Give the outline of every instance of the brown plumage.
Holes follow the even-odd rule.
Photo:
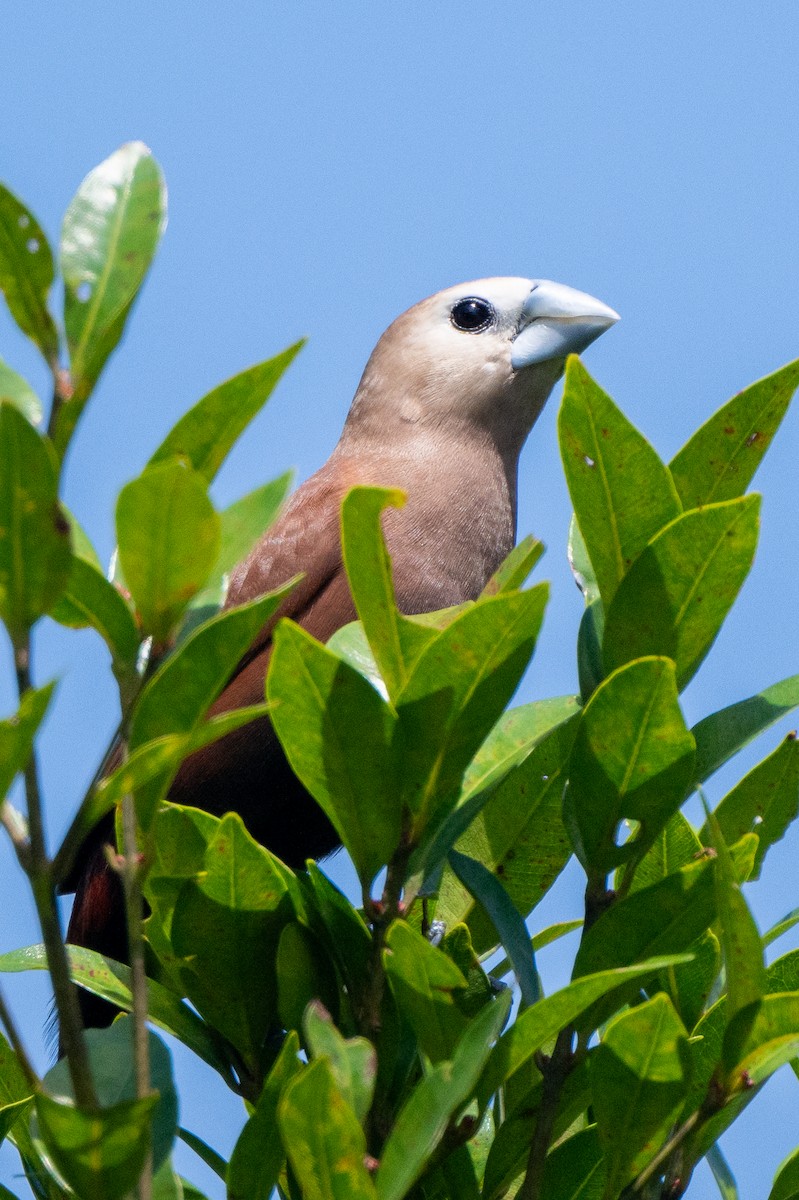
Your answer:
[[[406,613],[430,611],[475,598],[514,543],[516,516],[516,475],[520,450],[572,350],[578,353],[616,320],[616,314],[585,294],[544,281],[500,278],[459,285],[419,303],[396,320],[379,341],[365,369],[338,445],[325,465],[298,489],[284,512],[232,575],[226,604],[231,607],[273,589],[302,571],[303,577],[281,609],[322,642],[356,616],[343,567],[339,535],[340,502],[352,485],[369,484],[401,488],[409,496],[405,507],[386,511],[383,521],[399,608]],[[339,843],[333,828],[289,768],[269,721],[261,718],[190,757],[180,768],[169,799],[214,813],[239,812],[252,835],[292,867],[328,853]],[[126,949],[120,888],[104,857],[103,844],[113,836],[110,819],[93,833],[73,874],[77,892],[68,934],[69,940],[124,960]],[[263,700],[274,621],[263,630],[210,710],[214,715]],[[81,1000],[87,1025],[106,1024],[114,1015],[110,1006],[86,994]]]

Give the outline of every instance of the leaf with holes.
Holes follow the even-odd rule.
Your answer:
[[[57,369],[59,352],[59,338],[46,301],[54,278],[54,267],[52,253],[44,233],[35,217],[18,198],[0,183],[0,286],[12,315],[20,329],[35,342],[51,369]]]
[[[65,286],[64,312],[74,395],[61,409],[55,432],[56,446],[62,455],[102,368],[121,337],[125,319],[147,273],[166,223],[166,191],[160,168],[147,147],[138,141],[124,145],[85,177],[65,214],[61,244],[61,263]]]
[[[765,855],[769,848],[782,838],[799,811],[799,741],[792,732],[784,740],[777,749],[744,777],[721,801],[715,811],[721,834],[727,843],[734,842],[748,832],[755,832],[759,840],[752,878],[758,878]],[[705,844],[710,844],[710,835],[706,824],[700,835]]]
[[[667,658],[642,658],[616,671],[595,691],[582,715],[572,753],[568,787],[564,802],[564,818],[579,857],[589,874],[604,876],[622,863],[633,864],[647,852],[661,829],[685,798],[692,778],[695,742],[685,725],[678,703],[674,664]],[[621,845],[617,840],[620,823],[627,818],[641,826],[634,836]]]

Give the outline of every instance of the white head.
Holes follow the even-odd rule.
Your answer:
[[[379,340],[364,371],[347,423],[347,433],[390,438],[393,428],[409,435],[409,425],[445,436],[464,426],[481,428],[504,454],[517,454],[564,367],[568,353],[579,353],[619,319],[616,312],[586,294],[550,281],[500,277],[456,285],[420,302],[396,319]]]

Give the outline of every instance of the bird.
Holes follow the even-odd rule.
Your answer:
[[[276,616],[290,617],[323,643],[356,615],[343,564],[339,524],[342,499],[356,484],[399,488],[408,495],[406,505],[383,513],[383,530],[391,560],[398,609],[408,615],[437,610],[475,599],[515,542],[518,462],[521,449],[572,353],[580,353],[620,318],[614,310],[584,292],[549,280],[499,276],[456,285],[420,301],[396,319],[378,341],[363,372],[339,440],[326,463],[297,489],[283,512],[231,574],[225,607],[235,607],[302,575]],[[187,758],[169,790],[169,800],[218,815],[237,811],[251,835],[293,869],[331,853],[340,843],[333,826],[293,773],[267,717],[253,721]],[[127,953],[123,900],[118,877],[109,866],[105,845],[113,840],[113,819],[108,817],[89,835],[66,887],[77,890],[66,940],[125,962]],[[210,716],[262,701],[276,617],[262,630],[209,710]],[[86,1027],[109,1024],[117,1010],[87,992],[79,993]]]

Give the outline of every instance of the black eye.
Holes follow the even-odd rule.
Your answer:
[[[459,301],[454,305],[451,311],[451,319],[454,326],[461,330],[471,332],[481,332],[492,324],[494,317],[493,307],[486,301],[472,296]]]

